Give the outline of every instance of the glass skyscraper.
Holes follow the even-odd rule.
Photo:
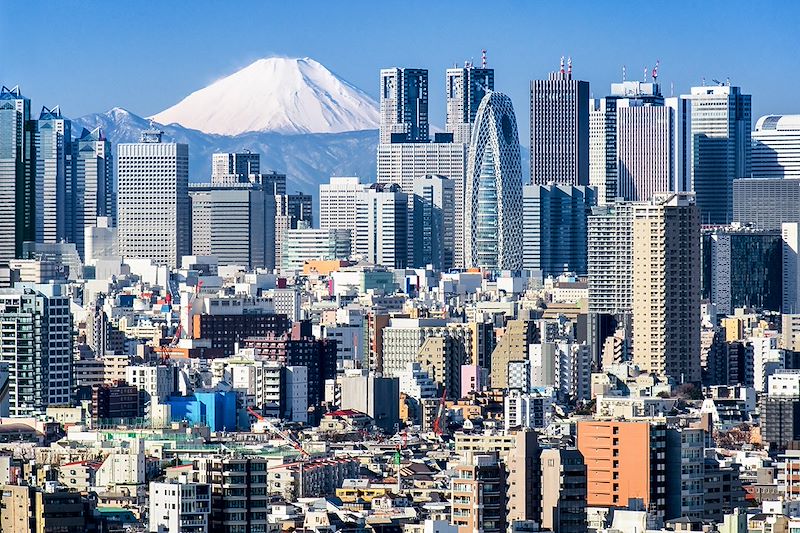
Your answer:
[[[490,91],[484,96],[477,113],[469,149],[465,201],[465,266],[485,268],[491,270],[522,270],[522,175],[519,140],[515,116],[511,99],[505,94]]]

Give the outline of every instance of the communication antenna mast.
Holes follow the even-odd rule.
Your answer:
[[[482,67],[483,69],[487,68],[487,51],[488,50],[484,49],[482,51]]]
[[[568,69],[567,73],[568,79],[571,79],[572,77],[572,61],[570,56],[568,59]]]
[[[658,73],[659,63],[660,65],[660,60],[657,60],[652,72],[652,77],[654,82],[657,82]]]
[[[625,82],[626,80],[626,67],[624,64],[622,67],[622,81]]]
[[[560,68],[559,72],[563,79],[564,73],[565,75],[564,60],[564,56],[561,56],[560,61]]]

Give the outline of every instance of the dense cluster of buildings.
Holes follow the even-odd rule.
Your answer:
[[[258,152],[215,153],[208,182],[189,182],[189,145],[171,142],[157,128],[142,132],[140,142],[111,145],[100,129],[74,134],[57,106],[32,119],[31,104],[17,87],[0,90],[0,491],[0,531],[110,531],[278,533],[282,531],[407,533],[650,532],[789,533],[800,526],[800,118],[768,115],[752,124],[750,96],[726,82],[692,88],[686,96],[664,97],[657,79],[613,83],[608,96],[592,99],[588,82],[574,78],[571,59],[530,87],[530,170],[524,167],[514,106],[500,91],[486,59],[446,70],[446,131],[430,134],[427,69],[393,68],[380,70],[380,126],[374,183],[358,177],[333,177],[319,188],[317,205],[307,193],[287,193],[287,175],[262,169]]]

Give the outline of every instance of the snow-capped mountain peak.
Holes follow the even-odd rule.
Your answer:
[[[249,132],[271,132],[287,134],[316,133],[335,133],[378,128],[379,116],[377,103],[361,90],[338,77],[318,62],[310,58],[271,57],[258,60],[248,66],[189,95],[180,102],[149,118],[161,124],[177,123],[185,127],[208,133],[234,135]]]

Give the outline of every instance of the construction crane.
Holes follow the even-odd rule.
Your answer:
[[[441,436],[443,433],[443,429],[442,424],[445,412],[446,387],[444,388],[442,396],[440,400],[436,416],[434,420],[433,428],[434,434]]]
[[[279,429],[270,421],[248,406],[246,410],[258,420],[264,424],[271,432],[277,435],[301,454],[303,460],[308,459],[311,454],[302,448],[301,444],[294,439],[288,432]]]

